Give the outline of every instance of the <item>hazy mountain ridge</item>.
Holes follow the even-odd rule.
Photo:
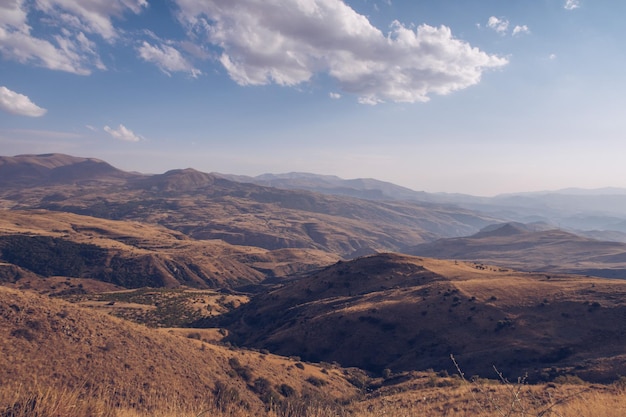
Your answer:
[[[626,242],[626,211],[626,189],[611,187],[596,189],[571,188],[560,190],[504,194],[491,197],[484,197],[450,193],[431,193],[416,191],[387,182],[370,179],[344,179],[334,176],[305,173],[290,173],[286,174],[265,174],[255,177],[218,174],[233,180],[290,189],[300,189],[336,195],[344,195],[375,200],[402,200],[439,205],[451,205],[470,210],[481,212],[505,221],[530,222],[544,222],[575,231],[592,232],[597,236],[611,240]]]
[[[44,183],[56,183],[83,182],[91,180],[103,180],[128,179],[140,175],[120,170],[101,160],[93,158],[82,158],[61,154],[44,154],[42,155],[20,155],[13,157],[0,156],[0,185],[9,186],[16,183],[25,186],[32,186]]]
[[[626,244],[622,243],[596,240],[544,225],[537,226],[512,223],[505,223],[488,227],[473,235],[467,237],[443,239],[417,246],[408,250],[409,254],[436,258],[478,261],[525,271],[536,271],[570,273],[626,279]]]
[[[396,250],[442,236],[460,236],[473,232],[496,220],[467,210],[446,206],[436,207],[401,201],[374,201],[302,191],[287,190],[235,182],[213,175],[186,168],[150,176],[131,174],[123,182],[102,180],[79,185],[71,178],[65,183],[18,186],[20,175],[16,174],[14,187],[7,183],[0,193],[0,206],[12,209],[43,209],[68,212],[117,220],[130,220],[159,224],[198,239],[221,239],[231,244],[262,247],[268,249],[295,248],[318,249],[344,256],[353,256],[381,251]],[[64,156],[65,167],[80,165],[84,159]],[[29,156],[29,166],[38,159],[34,156]],[[50,156],[42,156],[44,164]]]

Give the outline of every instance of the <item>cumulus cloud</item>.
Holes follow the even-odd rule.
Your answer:
[[[335,99],[336,100],[341,98],[342,97],[341,94],[335,92],[331,92],[330,91],[329,96],[331,99]]]
[[[109,133],[113,138],[124,141],[133,142],[138,142],[142,140],[142,137],[136,134],[131,130],[125,127],[125,126],[121,124],[115,129],[108,126],[108,125],[103,128],[105,132]]]
[[[145,40],[138,49],[140,57],[146,61],[156,64],[165,74],[169,75],[173,72],[186,72],[195,78],[201,74],[201,71],[193,67],[181,54],[178,50],[171,46],[163,44],[159,46],[152,45]]]
[[[36,105],[27,96],[15,92],[9,89],[4,86],[0,86],[0,109],[11,114],[32,117],[42,117],[47,111],[47,110]]]
[[[507,19],[495,17],[496,16],[491,16],[488,20],[487,26],[497,32],[501,34],[505,34],[507,31],[509,26],[509,22]]]
[[[445,94],[477,84],[486,69],[501,67],[507,63],[507,59],[488,54],[453,36],[448,26],[434,27],[425,24],[412,29],[394,21],[386,34],[372,25],[366,17],[359,14],[340,0],[313,0],[304,2],[291,0],[240,0],[236,2],[213,0],[176,0],[180,10],[178,17],[193,37],[203,37],[211,44],[221,48],[219,60],[232,79],[240,85],[263,85],[272,83],[289,86],[309,81],[317,73],[326,73],[336,80],[342,90],[357,95],[361,103],[374,104],[384,101],[408,102],[427,101],[430,94]]]
[[[564,8],[567,10],[572,10],[576,9],[580,7],[580,0],[566,0],[564,4]]]
[[[147,0],[91,0],[87,1],[65,0],[36,0],[36,7],[41,11],[60,22],[64,23],[68,27],[72,27],[80,31],[99,35],[103,38],[109,40],[116,38],[118,34],[112,23],[112,18],[115,17],[119,18],[127,12],[138,14],[149,5]]]
[[[523,34],[527,34],[531,32],[530,31],[527,25],[519,25],[515,26],[512,32],[512,35],[515,36]]]
[[[65,0],[1,0],[0,5],[0,53],[7,58],[23,63],[30,63],[54,70],[64,71],[87,76],[94,69],[104,69],[105,67],[98,55],[94,41],[89,37],[95,35],[111,42],[119,35],[112,23],[112,18],[122,16],[125,12],[139,13],[147,4],[146,0],[93,0],[87,1]],[[34,15],[50,34],[48,39],[37,37],[28,22]]]

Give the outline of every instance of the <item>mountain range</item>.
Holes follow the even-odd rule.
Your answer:
[[[552,191],[544,191],[499,195],[492,197],[481,197],[462,194],[434,193],[413,190],[390,183],[373,179],[359,179],[347,180],[334,176],[305,173],[290,173],[286,174],[265,174],[255,177],[217,174],[236,181],[252,183],[280,188],[305,190],[334,195],[355,196],[360,198],[376,200],[399,200],[448,205],[484,213],[506,222],[546,222],[557,228],[568,229],[576,233],[600,239],[626,242],[626,189],[619,188],[583,189],[574,188]]]
[[[219,343],[267,351],[277,354],[359,368],[376,375],[432,369],[454,371],[450,353],[459,359],[467,371],[484,376],[496,363],[512,374],[529,374],[535,382],[573,373],[590,381],[609,382],[626,372],[624,313],[626,284],[626,276],[626,244],[593,239],[573,230],[557,228],[559,220],[576,213],[579,218],[621,221],[619,192],[612,195],[546,194],[486,198],[422,193],[374,180],[346,180],[309,174],[267,175],[254,179],[199,172],[189,168],[151,175],[122,171],[101,160],[57,154],[0,157],[0,281],[5,287],[48,294],[83,306],[159,326],[172,322],[155,316],[181,314],[189,309],[200,312],[176,323],[197,328]],[[608,199],[617,203],[600,211],[595,205]],[[605,233],[620,234],[618,230],[587,230],[598,237]],[[209,303],[204,293],[186,293],[191,287],[220,300]],[[561,211],[556,208],[566,200],[570,205]],[[515,218],[534,219],[515,223]]]

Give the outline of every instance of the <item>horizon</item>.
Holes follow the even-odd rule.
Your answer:
[[[162,172],[145,172],[132,169],[125,169],[115,165],[106,160],[100,158],[85,156],[64,154],[56,152],[49,152],[51,153],[36,154],[0,155],[0,158],[5,157],[13,158],[35,156],[61,155],[75,158],[94,159],[108,164],[115,168],[126,172],[152,176],[165,174],[171,171],[177,171],[189,169],[211,175],[241,177],[253,179],[259,179],[265,176],[272,176],[279,177],[299,175],[310,177],[331,177],[342,181],[369,180],[375,181],[405,188],[414,192],[424,192],[428,194],[451,195],[463,195],[471,197],[486,198],[499,197],[511,195],[529,195],[552,194],[575,195],[626,195],[626,188],[608,186],[596,188],[592,188],[570,187],[558,189],[533,190],[514,192],[509,192],[491,195],[480,195],[463,193],[417,190],[403,185],[373,177],[359,177],[347,178],[332,174],[319,173],[302,171],[278,172],[266,172],[256,175],[246,175],[229,172],[205,171],[200,170],[193,167],[184,167],[172,168]]]
[[[200,171],[256,176],[266,173],[309,172],[348,178],[373,178],[418,191],[482,196],[567,189],[626,188],[626,168],[621,159],[626,150],[626,122],[619,111],[626,106],[626,58],[620,45],[626,36],[621,20],[626,4],[600,0],[549,0],[531,5],[523,0],[487,0],[475,6],[461,0],[427,0],[418,4],[407,0],[311,0],[308,4],[291,0],[270,0],[257,7],[249,0],[217,7],[213,0],[152,0],[36,1],[11,0],[0,6],[0,72],[0,146],[4,155],[58,153],[95,157],[127,171],[158,173],[189,166]]]

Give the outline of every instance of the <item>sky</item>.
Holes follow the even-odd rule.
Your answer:
[[[421,191],[483,195],[568,188],[626,187],[626,24],[626,2],[617,0],[0,0],[0,155],[59,153],[102,159],[121,169],[155,174],[178,168],[252,176],[267,173],[306,172],[350,178],[376,178]]]

